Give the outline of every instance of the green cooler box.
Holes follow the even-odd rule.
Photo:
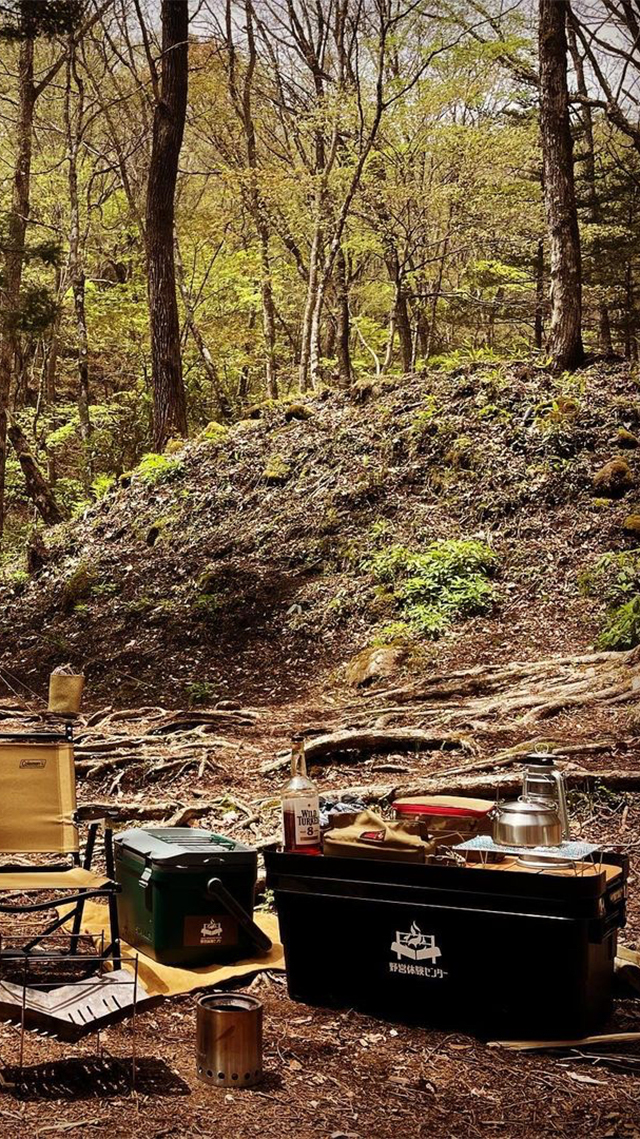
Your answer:
[[[164,964],[190,967],[219,961],[227,962],[270,950],[271,942],[252,920],[257,867],[257,852],[246,845],[205,830],[167,827],[151,829],[129,829],[114,837],[116,878],[122,889],[118,897],[118,914],[123,939],[146,955]]]

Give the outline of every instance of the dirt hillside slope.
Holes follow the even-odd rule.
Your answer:
[[[16,685],[40,690],[50,667],[64,660],[86,669],[94,699],[118,693],[120,702],[211,703],[222,696],[278,700],[331,679],[354,653],[373,643],[401,643],[412,671],[433,665],[500,661],[587,650],[603,627],[603,591],[581,592],[578,575],[606,552],[630,550],[638,543],[627,517],[640,510],[640,460],[636,451],[640,404],[637,378],[623,365],[594,365],[573,377],[552,378],[528,364],[472,366],[361,386],[348,395],[328,391],[302,402],[264,405],[228,432],[214,424],[198,439],[163,456],[148,456],[84,516],[45,534],[49,558],[32,577],[18,564],[6,573],[1,595],[0,666]],[[424,586],[424,565],[418,560],[436,539],[462,544],[445,568],[454,598],[443,613]],[[613,467],[594,488],[594,476],[614,459]]]

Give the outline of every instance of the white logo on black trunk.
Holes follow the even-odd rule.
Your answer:
[[[409,931],[396,931],[395,938],[391,945],[391,951],[396,954],[396,961],[392,961],[389,966],[389,971],[393,973],[409,974],[438,979],[443,978],[448,972],[435,964],[441,956],[441,950],[436,944],[435,935],[423,933],[414,920]]]

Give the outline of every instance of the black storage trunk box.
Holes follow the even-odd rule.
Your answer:
[[[117,899],[122,938],[160,963],[190,967],[217,961],[229,961],[250,955],[255,947],[248,930],[252,918],[257,867],[256,850],[208,831],[191,828],[129,829],[114,837],[116,878],[122,889]],[[247,917],[245,923],[223,903],[211,887],[219,882]]]
[[[291,998],[308,1003],[353,1008],[395,1020],[469,1031],[483,1037],[573,1039],[591,1032],[607,1018],[610,1008],[617,930],[625,921],[626,862],[610,866],[608,871],[581,877],[475,867],[448,867],[266,852],[267,886],[274,890]]]

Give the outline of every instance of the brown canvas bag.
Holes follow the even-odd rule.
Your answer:
[[[424,842],[416,831],[415,825],[401,821],[387,822],[373,812],[366,810],[354,815],[343,816],[344,822],[340,825],[340,815],[333,827],[325,833],[323,841],[323,853],[328,856],[400,861],[424,863],[428,854],[433,850],[432,844]]]

